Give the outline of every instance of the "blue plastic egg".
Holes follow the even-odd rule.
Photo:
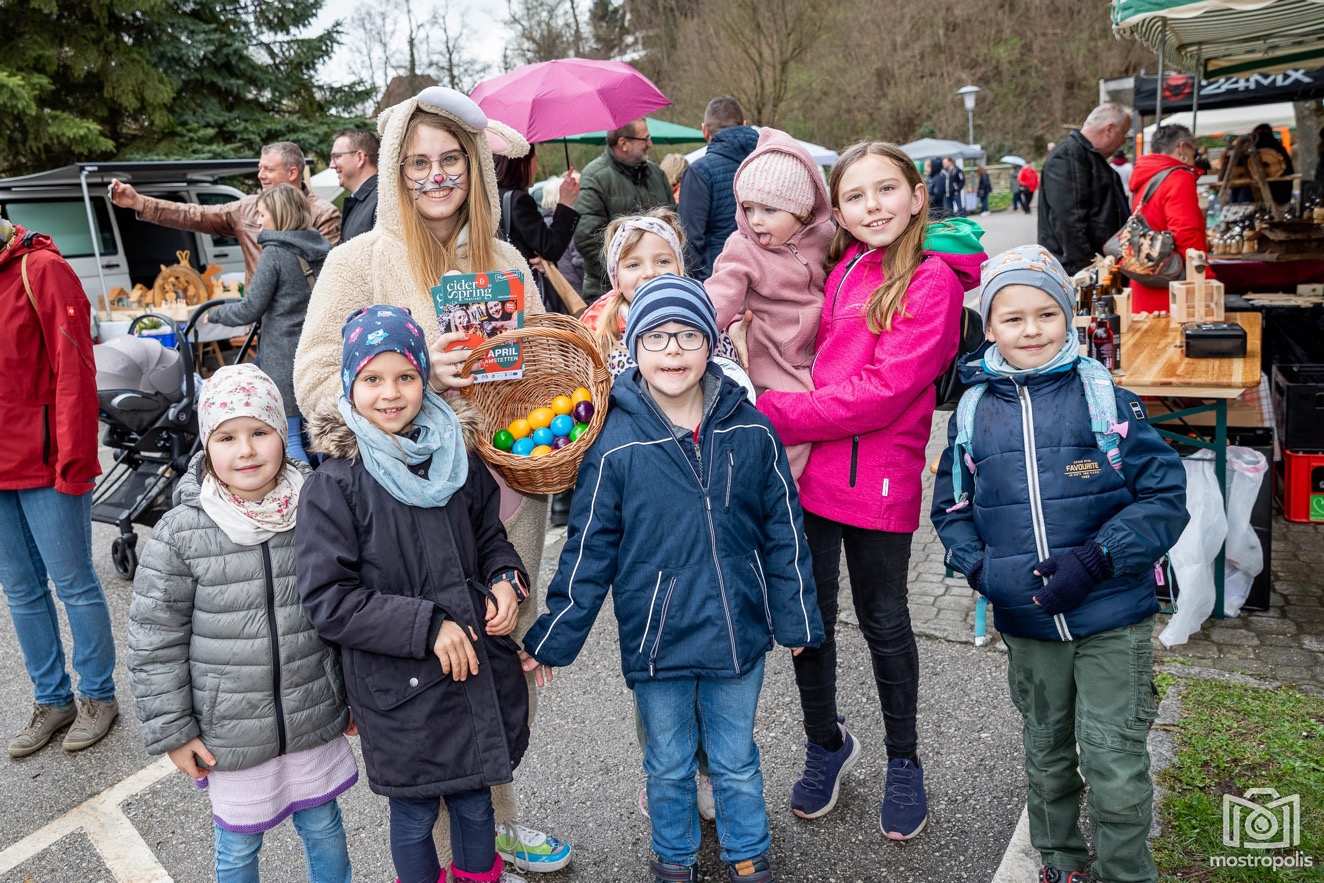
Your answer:
[[[554,438],[553,432],[549,428],[543,427],[534,431],[532,436],[535,446],[542,445],[550,446]]]
[[[554,436],[560,437],[564,437],[568,436],[574,424],[573,418],[566,414],[561,414],[554,418],[550,426],[551,431]]]
[[[510,452],[517,456],[526,457],[530,454],[536,445],[532,437],[526,436],[515,441],[515,442]]]

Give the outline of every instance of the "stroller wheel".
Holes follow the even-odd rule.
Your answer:
[[[112,563],[117,573],[126,580],[131,580],[135,574],[138,561],[134,545],[135,535],[117,537],[112,543],[111,550]]]

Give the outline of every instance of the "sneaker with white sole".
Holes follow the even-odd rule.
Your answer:
[[[825,815],[833,809],[839,796],[841,781],[857,761],[862,747],[848,731],[843,717],[838,717],[837,723],[842,735],[842,746],[833,752],[811,741],[807,741],[805,767],[801,777],[792,788],[791,807],[794,814],[805,819],[815,819]]]
[[[890,841],[907,841],[919,835],[924,829],[927,819],[927,800],[922,766],[907,758],[894,758],[888,762],[885,785],[885,794],[880,809],[880,830]]]
[[[71,725],[77,717],[77,712],[74,702],[62,706],[35,704],[28,725],[14,736],[8,745],[7,751],[9,756],[16,759],[33,754],[47,745],[60,730]]]
[[[497,825],[496,849],[505,861],[509,862],[518,870],[531,873],[545,873],[560,870],[570,863],[572,855],[572,845],[543,832],[513,822]]]
[[[699,772],[697,779],[697,803],[698,811],[702,819],[713,822],[716,818],[716,808],[712,782],[710,776]],[[647,785],[646,780],[640,786],[638,798],[638,809],[645,818],[651,818],[648,807],[647,794]]]
[[[76,719],[67,732],[62,743],[63,749],[68,752],[77,752],[92,746],[106,736],[119,715],[119,707],[115,698],[105,701],[80,697],[76,699],[77,713]]]

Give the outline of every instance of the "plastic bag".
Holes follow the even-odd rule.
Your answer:
[[[1263,550],[1259,539],[1250,522],[1252,511],[1259,494],[1261,484],[1267,475],[1268,464],[1264,455],[1251,448],[1231,446],[1227,450],[1228,473],[1227,514],[1228,530],[1226,547],[1224,612],[1227,617],[1237,616],[1248,597],[1253,582],[1263,569]]]
[[[1215,600],[1213,563],[1227,535],[1228,523],[1214,468],[1213,451],[1202,451],[1183,460],[1187,478],[1187,508],[1191,517],[1185,529],[1169,553],[1169,559],[1180,588],[1176,612],[1159,635],[1160,642],[1168,648],[1185,643],[1213,611]]]

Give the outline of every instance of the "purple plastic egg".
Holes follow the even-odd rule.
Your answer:
[[[570,444],[570,439],[565,436],[557,436],[553,441],[551,446],[554,450],[558,450]]]
[[[583,401],[574,405],[572,412],[573,417],[576,422],[585,424],[589,423],[594,413],[594,406],[592,402],[587,401]]]

